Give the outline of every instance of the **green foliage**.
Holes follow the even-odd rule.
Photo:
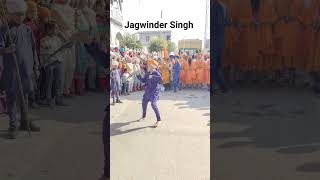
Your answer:
[[[169,41],[167,42],[168,44],[168,52],[170,53],[171,52],[175,52],[176,48],[176,46],[174,42]]]
[[[130,49],[137,50],[141,50],[143,48],[142,43],[141,43],[136,35],[128,34],[129,33],[125,34],[122,41],[120,42],[121,44],[122,45]]]
[[[164,49],[168,47],[167,41],[164,40],[159,38],[155,38],[151,39],[151,40],[149,44],[149,47],[148,48],[149,52],[160,52],[164,50]]]

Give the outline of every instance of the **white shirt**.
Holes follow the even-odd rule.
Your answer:
[[[63,59],[63,51],[57,54],[49,60],[47,58],[62,46],[62,44],[61,39],[56,36],[45,36],[45,37],[41,39],[40,46],[40,57],[43,64],[48,64],[52,62],[57,60],[61,62]],[[45,61],[47,62],[44,62]]]

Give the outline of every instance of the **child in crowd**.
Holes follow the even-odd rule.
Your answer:
[[[43,104],[48,105],[52,107],[54,103],[59,106],[63,106],[67,105],[63,102],[63,97],[62,93],[63,85],[62,77],[63,72],[61,52],[57,54],[52,57],[50,57],[58,48],[62,46],[62,41],[57,35],[56,26],[55,22],[51,21],[45,25],[45,37],[41,39],[40,54],[41,60],[43,64],[42,65],[45,71],[46,82],[45,84],[46,94],[46,98]],[[52,95],[52,89],[54,86],[54,95]],[[56,84],[53,86],[53,82]]]
[[[122,91],[123,89],[122,94],[125,95],[130,95],[129,90],[129,79],[130,75],[125,67],[123,74],[122,75],[122,89],[123,87]]]
[[[113,61],[112,63],[112,67],[110,76],[111,82],[111,95],[113,99],[113,101],[112,105],[115,105],[115,103],[122,103],[119,98],[120,86],[121,80],[121,76],[119,68],[118,69],[119,63],[117,61]]]

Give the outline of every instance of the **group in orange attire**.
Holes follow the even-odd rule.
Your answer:
[[[320,73],[320,0],[245,0],[241,1],[227,0],[220,0],[226,6],[228,21],[225,31],[225,42],[224,67],[227,69],[235,69],[243,73],[260,74],[272,74],[273,79],[281,79],[283,74],[287,75],[286,79],[290,81],[295,79],[295,71],[299,69],[307,73]]]
[[[163,83],[166,89],[170,90],[172,85],[174,73],[173,72],[173,65],[177,60],[180,65],[180,75],[179,82],[182,88],[201,88],[208,87],[210,83],[210,63],[209,56],[198,53],[193,55],[194,56],[187,55],[186,53],[182,54],[181,52],[180,56],[176,56],[175,60],[170,61],[169,58],[165,58],[165,62],[164,60],[160,65],[160,71],[162,75],[163,79]]]

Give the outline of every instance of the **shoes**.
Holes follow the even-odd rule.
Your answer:
[[[67,98],[72,98],[74,96],[71,94],[64,94],[64,97]]]
[[[44,106],[48,106],[52,108],[54,107],[54,103],[53,100],[41,100],[43,101],[39,102],[39,105]]]
[[[117,99],[116,103],[122,103],[122,101],[118,100]]]
[[[40,132],[40,127],[35,125],[33,122],[31,122],[29,123],[30,131],[36,132]],[[25,120],[22,120],[21,124],[20,125],[20,130],[24,131],[28,131],[28,126]]]
[[[30,103],[30,108],[34,109],[38,109],[39,107],[39,105],[37,103],[33,102],[34,103]]]
[[[143,117],[139,119],[138,122],[140,122],[146,120],[146,117]]]
[[[60,106],[64,106],[65,107],[69,105],[67,104],[66,103],[62,101],[59,101],[55,103],[57,104],[55,105]]]
[[[157,121],[153,126],[153,128],[157,128],[162,122],[163,121]]]
[[[16,139],[17,137],[17,132],[16,128],[9,128],[8,133],[8,139]]]

